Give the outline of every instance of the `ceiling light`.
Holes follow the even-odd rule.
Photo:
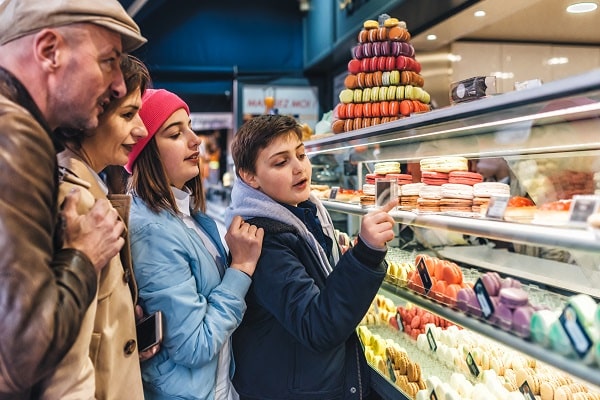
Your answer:
[[[510,79],[514,78],[514,73],[510,72],[506,72],[499,71],[495,72],[494,72],[490,75],[494,76],[499,79]]]
[[[308,12],[310,9],[310,4],[309,0],[299,0],[299,8],[301,12]]]
[[[479,11],[475,11],[474,14],[475,17],[484,17],[486,14],[486,12],[482,10],[477,10]]]
[[[434,34],[430,34],[426,36],[426,39],[430,41],[433,41],[437,39],[437,36]]]
[[[566,57],[552,57],[554,58],[550,58],[546,61],[547,65],[558,65],[567,64],[569,61],[570,60]]]
[[[594,2],[577,2],[579,3],[574,3],[570,5],[566,8],[566,11],[570,13],[584,13],[593,11],[597,9],[598,5]]]

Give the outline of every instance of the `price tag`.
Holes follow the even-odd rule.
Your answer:
[[[571,204],[569,216],[569,223],[577,225],[587,225],[587,218],[598,210],[600,205],[600,196],[582,195],[575,195]]]
[[[437,345],[432,331],[430,327],[427,331],[427,338],[430,348],[433,352],[436,352],[437,348]]]
[[[329,199],[332,200],[336,199],[338,192],[340,188],[337,186],[333,186],[330,190],[330,192]]]
[[[374,310],[373,310],[376,315],[379,315],[380,314],[378,304],[377,306],[377,301],[374,299],[372,303],[373,307]]]
[[[422,281],[426,296],[428,294],[433,284],[430,276],[427,269],[424,259],[424,257],[421,257],[416,267]]]
[[[480,373],[480,372],[470,352],[468,354],[467,352],[466,362],[469,369],[469,370],[473,376],[478,377]]]
[[[400,312],[397,311],[395,316],[398,326],[400,332],[404,332],[404,327],[400,313]]]
[[[480,277],[476,282],[473,288],[478,302],[481,308],[484,318],[488,319],[492,315],[494,311],[494,307],[489,295]]]
[[[535,400],[535,397],[531,390],[530,386],[528,385],[527,381],[523,381],[525,382],[519,387],[519,391],[523,394],[526,400]]]
[[[396,383],[396,378],[392,362],[389,357],[387,357],[386,364],[388,369],[388,373],[392,382]]]
[[[559,318],[559,320],[571,343],[574,349],[580,358],[584,358],[592,346],[592,341],[583,327],[581,322],[578,317],[576,312],[571,305],[568,304],[564,309]]]
[[[382,206],[390,202],[392,198],[397,198],[397,180],[395,179],[378,178],[375,183],[376,195],[375,193],[376,198],[375,202],[376,206]]]
[[[510,196],[491,196],[486,213],[486,217],[490,218],[499,219],[503,219],[505,211],[507,207]]]

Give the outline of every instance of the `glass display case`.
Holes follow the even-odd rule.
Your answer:
[[[594,71],[534,88],[504,94],[412,116],[392,122],[305,142],[309,157],[334,158],[339,165],[358,164],[353,179],[361,185],[377,163],[399,162],[401,173],[412,175],[412,182],[421,182],[421,161],[425,159],[456,157],[468,159],[468,171],[478,171],[485,181],[507,182],[510,191],[507,200],[518,197],[531,200],[532,206],[510,219],[508,211],[515,208],[505,203],[498,215],[481,209],[475,212],[439,212],[419,211],[411,207],[399,207],[391,213],[398,225],[398,239],[388,255],[389,264],[409,263],[408,273],[385,281],[380,292],[382,304],[394,303],[387,314],[375,304],[375,313],[381,314],[358,329],[360,334],[370,342],[376,336],[393,347],[395,341],[400,348],[421,358],[422,377],[418,383],[421,398],[429,398],[438,375],[441,381],[457,380],[454,372],[461,372],[474,388],[490,378],[490,374],[474,374],[463,361],[482,357],[479,351],[458,342],[460,363],[440,362],[455,353],[436,353],[431,339],[424,346],[422,335],[429,339],[441,337],[432,324],[408,336],[402,318],[406,308],[415,308],[444,320],[446,325],[478,334],[488,348],[496,346],[524,357],[530,364],[498,369],[487,367],[480,370],[493,370],[504,388],[510,384],[508,376],[519,368],[530,372],[512,382],[519,393],[534,392],[538,398],[558,398],[551,395],[576,381],[592,394],[574,398],[594,398],[600,391],[600,305],[600,231],[586,223],[586,216],[598,211],[600,187],[600,70]],[[494,317],[503,306],[489,299],[493,294],[478,290],[491,272],[499,276],[503,285],[516,281],[519,289],[526,292],[532,312],[551,311],[561,339],[552,338],[552,332],[533,332],[533,323],[523,332],[514,321]],[[418,398],[416,386],[405,384],[413,381],[398,376],[389,350],[379,348],[379,355],[367,354],[373,368],[373,388],[385,398]],[[441,280],[423,260],[425,256],[457,265],[461,274],[461,284],[475,290],[480,308],[474,312],[456,296],[436,296],[433,284]],[[329,210],[358,219],[371,208],[358,202],[361,192],[344,200],[325,198],[324,203]],[[577,310],[574,329],[569,323],[572,310]],[[542,373],[542,366],[556,370],[556,374]],[[496,312],[485,314],[486,301]],[[565,373],[564,384],[555,383],[561,373]],[[510,307],[510,315],[515,316],[516,308]],[[506,201],[497,196],[498,205]],[[583,297],[585,305],[577,304]],[[464,395],[456,398],[476,398]]]

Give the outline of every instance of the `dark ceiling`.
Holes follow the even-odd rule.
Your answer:
[[[179,93],[196,109],[207,111],[231,111],[232,80],[244,83],[267,83],[279,80],[298,80],[318,86],[322,104],[332,104],[331,89],[334,76],[344,72],[350,56],[350,49],[356,42],[356,36],[364,20],[374,18],[384,12],[410,22],[411,33],[417,34],[447,18],[479,0],[353,0],[351,7],[340,11],[340,0],[311,0],[311,9],[306,12],[300,11],[299,0],[254,0],[250,2],[237,0],[205,1],[173,0],[119,0],[139,25],[148,43],[134,53],[148,65],[156,87],[165,87]],[[320,41],[328,42],[312,54],[313,46]],[[323,15],[330,20],[323,22]]]

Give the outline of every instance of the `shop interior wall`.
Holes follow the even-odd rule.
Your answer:
[[[451,47],[451,54],[460,56],[460,60],[452,63],[450,80],[455,81],[481,75],[498,75],[497,84],[498,93],[505,93],[514,90],[514,83],[535,79],[539,79],[543,82],[553,81],[589,71],[600,66],[600,48],[589,46],[574,46],[543,44],[504,43],[487,43],[455,42]]]

